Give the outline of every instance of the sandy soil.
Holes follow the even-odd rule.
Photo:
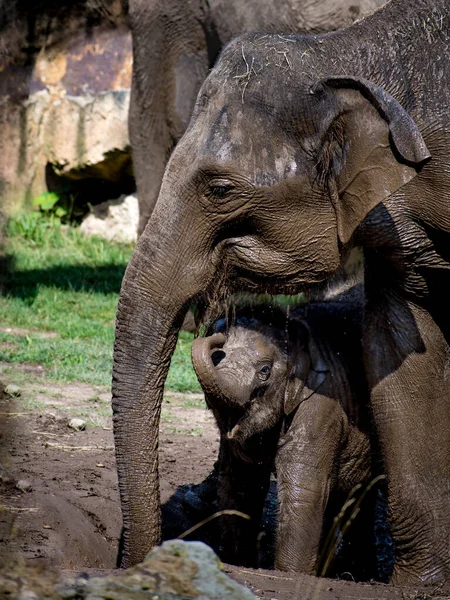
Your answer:
[[[4,393],[0,384],[0,561],[15,554],[24,558],[28,563],[71,573],[82,571],[94,573],[109,571],[115,567],[121,522],[108,392],[85,384],[57,384],[47,381],[43,368],[35,365],[0,365],[0,378],[4,385],[17,383],[21,389],[20,396],[13,398]],[[165,538],[175,537],[214,512],[214,479],[210,476],[217,456],[219,438],[212,417],[205,409],[191,406],[200,398],[168,393],[165,398],[160,437],[161,490]],[[261,598],[313,598],[317,600],[344,598],[410,598],[421,599],[450,597],[436,586],[423,591],[394,588],[379,584],[365,585],[344,581],[314,578],[264,570],[257,571],[226,566],[231,575],[249,587]],[[274,515],[274,493],[273,489],[265,521],[264,551],[269,566],[273,537]],[[215,546],[215,528],[210,524],[198,530],[190,539],[202,539]],[[67,425],[74,416],[86,420],[86,429],[78,432]]]

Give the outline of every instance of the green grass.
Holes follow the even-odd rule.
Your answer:
[[[42,412],[49,407],[45,402],[39,400],[32,396],[29,396],[25,399],[21,399],[21,408],[31,412],[35,411]]]
[[[29,330],[18,335],[0,331],[0,361],[38,363],[46,367],[46,376],[59,381],[81,381],[97,385],[110,385],[115,315],[121,281],[132,250],[131,245],[113,244],[99,238],[87,238],[75,228],[64,226],[54,217],[35,212],[15,217],[8,222],[6,256],[0,265],[3,269],[3,288],[0,297],[0,321],[2,328],[14,327]],[[181,332],[168,377],[166,389],[184,392],[201,391],[190,361],[190,349],[193,338],[192,334]],[[55,337],[44,338],[41,332],[55,332]]]
[[[13,383],[19,387],[28,384],[39,385],[42,381],[42,374],[40,373],[39,375],[30,373],[23,371],[14,368],[13,364],[10,365],[12,366],[2,365],[0,369],[0,380],[3,383]]]
[[[191,395],[183,398],[181,402],[181,406],[184,408],[204,408],[205,406],[205,402],[203,396],[201,397],[202,398]]]
[[[166,389],[179,392],[201,392],[201,388],[194,371],[191,360],[191,348],[194,337],[191,333],[181,331],[179,335],[176,349],[172,359],[166,383]]]

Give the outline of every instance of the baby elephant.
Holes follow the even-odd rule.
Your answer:
[[[221,535],[222,559],[245,565],[257,565],[257,542],[262,512],[272,470],[277,470],[279,513],[275,567],[284,570],[316,573],[321,543],[333,517],[331,505],[334,497],[338,503],[356,485],[370,481],[372,470],[364,375],[361,359],[361,304],[338,299],[305,305],[287,317],[285,313],[264,308],[240,311],[229,323],[224,319],[218,321],[213,335],[195,340],[192,350],[194,367],[220,431],[219,476],[218,496],[220,509],[236,509],[250,516],[250,521],[222,516]]]

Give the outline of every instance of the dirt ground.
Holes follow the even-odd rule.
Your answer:
[[[22,557],[30,564],[60,570],[65,574],[109,572],[115,568],[121,521],[116,475],[108,391],[83,384],[55,384],[46,379],[44,369],[37,365],[8,365],[0,363],[0,466],[0,561],[15,555]],[[201,395],[170,394],[165,395],[160,435],[161,498],[163,504],[164,538],[176,537],[214,511],[214,482],[211,474],[217,455],[219,439],[211,414],[201,407]],[[355,598],[396,598],[421,600],[450,597],[442,588],[432,586],[426,590],[393,588],[379,584],[365,585],[344,581],[297,576],[279,572],[224,566],[232,576],[249,587],[259,598],[310,598],[316,600]],[[266,554],[270,554],[275,511],[272,505],[266,513],[265,534]],[[214,546],[214,526],[206,526],[192,535],[189,539],[203,539]],[[74,416],[86,421],[86,429],[78,431],[68,426]],[[2,390],[8,384],[17,384],[21,394],[13,398]]]

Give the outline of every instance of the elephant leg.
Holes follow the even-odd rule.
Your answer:
[[[133,36],[133,74],[129,118],[129,131],[138,196],[140,215],[138,234],[142,233],[154,208],[167,162],[174,147],[186,129],[200,87],[208,72],[208,52],[204,29],[201,24],[204,17],[201,11],[200,2],[181,3],[168,0],[167,2],[136,2],[130,6],[130,24]]]
[[[384,300],[384,311],[373,312],[368,304],[364,346],[367,373],[371,390],[371,406],[387,481],[389,518],[395,549],[395,562],[392,582],[405,584],[419,580],[448,579],[450,575],[450,501],[449,492],[450,470],[450,375],[448,367],[449,347],[443,335],[429,313],[415,305],[397,300],[389,304]]]
[[[245,519],[239,516],[226,515],[220,516],[220,556],[226,562],[246,566],[257,567],[259,563],[258,537],[260,530],[264,503],[269,487],[272,464],[255,464],[244,461],[233,453],[227,440],[222,440],[220,448],[219,469],[218,498],[219,510],[237,510],[251,518]]]
[[[339,454],[342,432],[342,412],[337,401],[315,394],[299,406],[289,430],[282,440],[277,454],[276,463],[278,486],[278,498],[280,507],[276,551],[276,568],[283,570],[315,574],[318,562],[320,546],[323,536],[325,512],[332,487],[336,459]]]

